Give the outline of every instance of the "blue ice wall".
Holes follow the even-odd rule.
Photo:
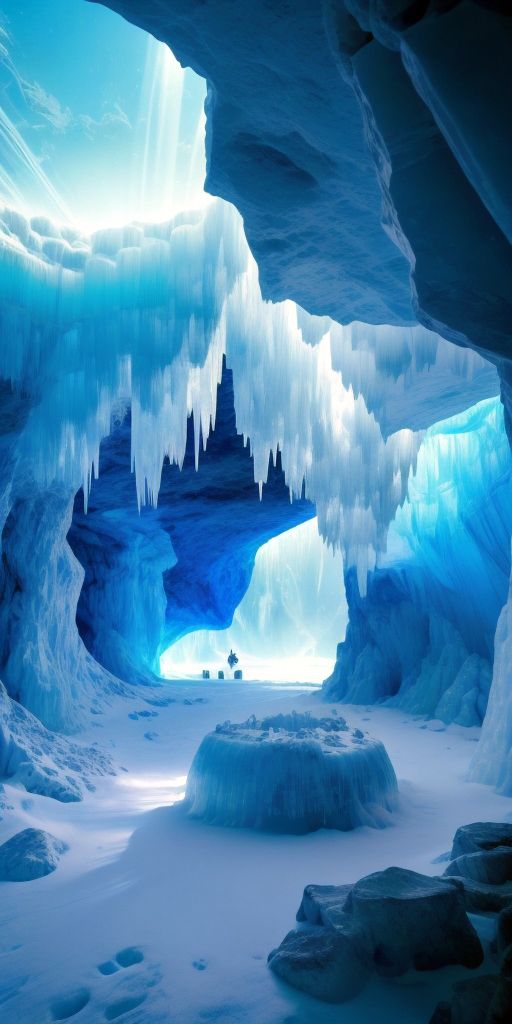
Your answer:
[[[74,727],[90,706],[90,694],[116,685],[115,678],[95,661],[76,630],[75,615],[84,570],[67,545],[74,496],[82,483],[85,498],[100,466],[100,444],[131,408],[131,428],[118,449],[113,441],[110,464],[124,462],[126,489],[118,502],[114,482],[107,521],[110,533],[109,581],[104,566],[84,634],[101,637],[102,660],[123,678],[141,678],[170,639],[200,625],[225,625],[247,585],[257,543],[278,532],[272,506],[264,502],[253,518],[272,512],[255,545],[242,495],[247,492],[258,509],[257,497],[279,481],[284,526],[289,525],[289,494],[315,503],[321,535],[356,567],[361,593],[384,545],[388,526],[404,496],[421,437],[412,428],[429,422],[466,395],[496,392],[496,374],[474,351],[456,348],[423,327],[339,326],[311,317],[290,302],[274,304],[262,300],[255,263],[248,252],[238,214],[224,203],[213,203],[204,210],[180,214],[168,223],[100,230],[89,237],[40,217],[27,218],[5,209],[0,218],[0,377],[5,383],[5,398],[0,458],[2,511],[1,619],[8,642],[1,651],[0,672],[8,691],[51,727]],[[181,532],[157,528],[149,541],[143,513],[127,543],[123,543],[123,506],[156,507],[168,477],[163,462],[194,498],[203,448],[217,420],[217,390],[225,355],[234,377],[229,440],[246,462],[243,477],[228,478],[229,517],[215,498],[215,488],[224,489],[222,443],[217,477],[214,472],[215,441],[209,465],[214,483],[207,496],[212,533],[192,530],[180,511]],[[239,527],[243,563],[232,558],[227,538]],[[173,616],[168,616],[162,574],[172,583]],[[148,592],[146,619],[140,621],[141,600]],[[90,548],[88,571],[93,574],[96,551]],[[188,477],[178,475],[186,457]]]
[[[326,699],[393,703],[413,712],[467,725],[480,723],[485,713],[491,679],[495,628],[507,595],[510,570],[510,539],[512,528],[511,457],[503,420],[503,410],[498,400],[489,400],[427,430],[419,455],[417,469],[410,482],[407,499],[390,528],[387,554],[369,580],[367,596],[361,597],[352,571],[346,577],[349,618],[346,640],[339,646],[335,671],[323,686]]]
[[[216,424],[195,471],[194,426],[189,419],[186,455],[181,469],[164,462],[158,507],[138,510],[135,484],[130,469],[130,418],[128,414],[101,445],[99,478],[93,481],[87,515],[83,510],[83,492],[77,495],[68,541],[86,571],[77,611],[78,629],[93,656],[114,674],[138,683],[159,672],[159,655],[177,638],[200,628],[221,629],[227,627],[250,582],[257,548],[271,537],[314,516],[314,506],[305,499],[291,501],[280,464],[270,466],[268,479],[260,502],[251,454],[236,430],[231,371],[225,368],[218,392]]]

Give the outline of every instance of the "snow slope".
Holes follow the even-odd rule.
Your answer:
[[[70,847],[53,875],[28,883],[3,883],[0,909],[3,1018],[8,1024],[47,1024],[58,1012],[77,1010],[77,1023],[94,1024],[126,1011],[122,1024],[195,1024],[213,1021],[225,1024],[339,1023],[339,1009],[319,1004],[279,983],[266,966],[266,956],[292,926],[304,885],[351,882],[365,874],[396,864],[430,874],[442,873],[443,865],[434,861],[450,849],[455,827],[473,820],[512,820],[512,801],[464,779],[479,730],[427,724],[395,710],[347,707],[347,718],[385,743],[399,780],[401,804],[394,826],[378,831],[362,828],[347,834],[322,830],[306,836],[273,836],[246,830],[217,828],[187,818],[179,804],[192,758],[203,735],[219,720],[318,708],[318,701],[307,689],[228,682],[205,684],[177,683],[115,702],[83,739],[106,742],[120,770],[114,779],[98,780],[96,792],[80,803],[63,805],[7,784],[6,792],[13,807],[2,822],[0,840],[25,827],[43,827]],[[374,980],[343,1012],[343,1024],[373,1024],[377,1011],[380,1024],[425,1024],[437,1000],[447,996],[452,980],[466,972],[451,968],[432,975],[407,974],[401,981]],[[485,935],[485,921],[476,920],[480,933]]]

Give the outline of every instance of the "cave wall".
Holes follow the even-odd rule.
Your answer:
[[[493,668],[494,636],[501,610],[507,599],[512,528],[512,464],[502,408],[498,400],[488,400],[427,430],[405,505],[398,511],[388,536],[388,553],[370,578],[366,595],[361,597],[353,571],[346,574],[349,623],[345,641],[339,645],[334,672],[324,685],[324,697],[358,703],[386,702],[410,712],[464,725],[479,725],[485,716]]]
[[[512,258],[509,244],[511,229],[508,178],[512,145],[510,133],[504,129],[512,101],[512,81],[509,73],[512,21],[504,3],[482,4],[468,0],[424,3],[346,0],[248,3],[241,5],[234,0],[92,0],[103,3],[168,43],[180,61],[207,78],[207,189],[235,204],[242,214],[247,238],[257,260],[264,294],[272,299],[293,298],[312,313],[328,314],[343,324],[352,320],[397,324],[417,319],[455,341],[481,347],[496,357],[509,356],[510,346]]]
[[[235,610],[249,585],[257,549],[268,539],[314,516],[314,506],[305,499],[291,501],[279,460],[272,465],[260,499],[250,452],[236,428],[231,371],[225,367],[218,390],[216,424],[195,470],[194,425],[189,418],[186,454],[182,468],[164,462],[157,508],[138,509],[134,479],[130,469],[130,417],[128,413],[101,445],[99,478],[92,485],[87,514],[83,509],[83,494],[77,494],[68,539],[86,574],[77,609],[78,628],[89,650],[100,663],[114,673],[134,682],[149,680],[158,669],[159,655],[175,640],[194,630],[205,628],[221,629],[230,625]]]

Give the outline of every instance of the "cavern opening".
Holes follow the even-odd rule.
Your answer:
[[[511,379],[512,218],[509,188],[512,22],[505,4],[463,0],[438,3],[282,0],[1,0],[0,21],[0,1003],[6,1023],[257,1024],[508,1024],[512,1018]]]

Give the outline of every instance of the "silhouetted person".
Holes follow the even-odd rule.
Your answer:
[[[238,658],[234,651],[231,649],[227,659],[228,664],[231,670],[232,669],[233,669],[236,664],[237,664],[239,659]]]

